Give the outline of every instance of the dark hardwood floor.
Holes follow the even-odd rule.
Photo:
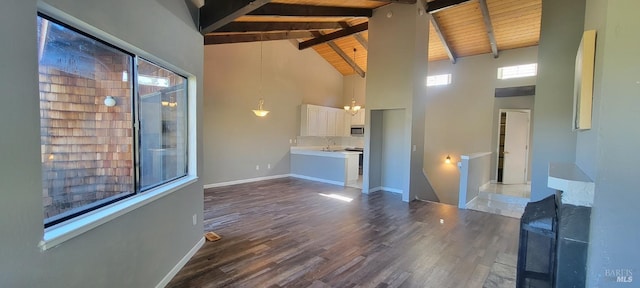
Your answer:
[[[361,194],[359,190],[292,178],[279,179],[210,189],[205,190],[204,230],[217,232],[223,238],[216,242],[207,242],[176,276],[167,287],[482,287],[490,272],[492,266],[500,257],[513,259],[517,253],[519,220],[470,210],[460,210],[453,206],[427,202],[403,203],[399,194],[380,192],[369,195]],[[334,194],[352,198],[351,203],[321,195]]]

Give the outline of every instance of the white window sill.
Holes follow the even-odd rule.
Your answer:
[[[45,229],[43,239],[39,244],[40,250],[48,250],[66,241],[71,239],[127,213],[196,182],[199,178],[195,176],[189,176],[156,188],[96,210],[76,218]]]

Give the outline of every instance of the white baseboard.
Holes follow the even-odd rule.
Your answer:
[[[302,175],[294,174],[290,174],[289,176],[302,179],[320,182],[336,185],[343,186],[345,186],[345,182],[335,181],[319,178],[306,176]]]
[[[156,286],[156,288],[164,288],[186,264],[197,252],[205,243],[205,239],[203,236],[178,263],[172,268],[169,272]]]
[[[369,191],[369,193],[371,193],[379,191],[383,191],[390,192],[394,193],[403,194],[403,190],[394,188],[386,187],[382,186],[378,186],[378,187],[371,188]]]
[[[260,181],[276,179],[281,178],[285,178],[293,175],[289,174],[280,174],[282,175],[277,175],[261,177],[246,179],[232,181],[209,184],[203,186],[204,189],[219,187],[228,186],[232,185],[248,183]]]
[[[465,209],[469,209],[468,207],[475,203],[477,201],[478,197],[477,196],[475,197],[466,203],[464,207],[460,207],[458,208]]]

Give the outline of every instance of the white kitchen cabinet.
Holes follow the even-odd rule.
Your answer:
[[[350,121],[346,121],[351,119],[347,118],[347,117],[351,116],[345,112],[343,109],[339,109],[337,110],[336,111],[336,135],[339,136],[350,136]]]
[[[319,110],[318,115],[318,134],[316,135],[310,135],[313,136],[329,136],[329,129],[328,127],[329,111],[323,107],[322,106]]]
[[[343,136],[351,136],[351,114],[343,109],[342,112],[343,121],[342,122],[342,132]]]
[[[350,136],[350,118],[346,118],[352,116],[346,113],[345,109],[333,108],[329,108],[328,130],[327,136]]]
[[[309,104],[303,104],[301,107],[300,136],[349,136],[350,132],[349,128],[350,124],[346,117],[350,117],[343,109],[313,105]]]
[[[325,136],[338,136],[336,132],[336,122],[337,122],[335,109],[324,109],[327,113],[327,119],[326,124],[327,122],[327,127]]]
[[[346,182],[345,186],[348,184],[356,184],[359,178],[359,153],[357,154],[350,154],[346,156],[347,160],[345,164],[346,170]]]
[[[302,105],[301,114],[301,123],[300,136],[312,136],[319,135],[319,112],[320,110],[318,106],[310,105]]]
[[[350,116],[352,126],[364,126],[365,124],[365,109],[360,109],[356,115],[351,116],[351,114],[347,114]]]

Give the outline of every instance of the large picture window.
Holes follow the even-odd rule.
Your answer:
[[[186,99],[186,78],[144,60],[140,59],[138,63],[138,83],[140,98],[140,111],[139,115],[140,121],[140,185],[143,190],[187,174],[186,134],[187,130]]]
[[[37,18],[38,36],[39,88],[41,127],[41,145],[44,221],[45,227],[49,227],[187,175],[187,79],[177,74],[47,16],[39,14]]]

